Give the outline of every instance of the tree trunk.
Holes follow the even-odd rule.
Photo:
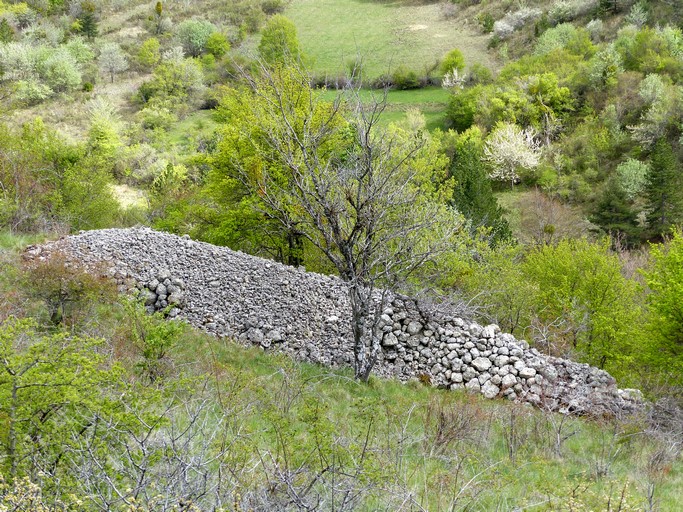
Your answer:
[[[363,382],[367,382],[374,363],[369,356],[365,341],[367,329],[366,325],[369,309],[369,296],[363,288],[357,284],[349,284],[349,297],[351,305],[352,314],[351,323],[353,337],[355,378]]]

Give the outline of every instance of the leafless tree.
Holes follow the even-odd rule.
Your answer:
[[[426,186],[433,186],[433,170],[417,159],[426,139],[420,134],[405,136],[379,128],[378,122],[385,105],[384,101],[361,102],[357,91],[352,89],[342,92],[334,102],[327,102],[309,87],[310,77],[301,70],[273,70],[262,64],[258,76],[243,74],[261,107],[260,117],[269,120],[264,129],[267,149],[262,156],[268,162],[256,181],[245,164],[233,162],[237,168],[243,167],[244,181],[255,187],[270,215],[280,221],[288,231],[296,231],[324,254],[347,284],[350,299],[356,378],[367,381],[381,351],[381,333],[377,325],[388,296],[383,290],[390,289],[417,269],[453,247],[454,237],[461,227],[461,221],[456,212],[430,199]]]

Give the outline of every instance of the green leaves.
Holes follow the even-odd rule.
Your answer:
[[[651,250],[653,261],[651,268],[643,272],[647,284],[651,291],[648,300],[652,315],[649,327],[658,339],[657,349],[650,351],[650,356],[654,359],[655,363],[669,369],[670,373],[680,383],[683,364],[683,234],[679,229],[675,229],[670,240],[662,244],[652,245]]]
[[[85,433],[89,427],[77,411],[101,408],[106,401],[102,392],[118,373],[117,367],[107,368],[104,357],[97,352],[103,340],[71,335],[65,332],[47,334],[39,333],[34,321],[11,318],[0,326],[0,432],[2,447],[0,462],[11,478],[26,474],[30,468],[43,467],[45,471],[54,471],[60,463],[63,453],[72,441]]]

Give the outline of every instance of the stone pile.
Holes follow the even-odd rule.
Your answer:
[[[338,278],[316,274],[208,244],[143,228],[90,231],[27,250],[27,258],[44,259],[57,250],[87,268],[101,269],[104,264],[109,275],[117,281],[121,291],[139,291],[149,311],[168,309],[169,316],[183,318],[193,325],[220,337],[231,337],[244,344],[284,352],[297,359],[332,366],[352,365],[353,357],[350,312],[346,285]],[[618,389],[613,378],[602,370],[570,361],[546,356],[494,325],[484,326],[435,311],[408,297],[390,294],[380,318],[382,351],[375,373],[405,380],[418,378],[435,386],[479,392],[488,398],[503,397],[558,411],[597,415],[610,415],[636,410],[640,404],[637,391]]]

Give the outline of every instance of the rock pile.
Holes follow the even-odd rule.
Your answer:
[[[353,364],[352,338],[349,319],[350,308],[345,284],[337,278],[311,273],[223,248],[143,228],[90,231],[27,250],[27,257],[41,260],[57,250],[85,267],[100,268],[104,265],[123,291],[139,290],[149,311],[171,307],[169,316],[183,318],[193,325],[220,337],[232,337],[244,344],[284,352],[297,359],[333,366]],[[489,398],[501,397],[530,403],[552,410],[582,414],[609,415],[636,410],[640,403],[637,392],[618,389],[614,379],[602,370],[570,361],[546,356],[494,325],[484,326],[433,310],[408,297],[392,295],[381,313],[382,351],[375,373],[405,380],[418,377],[437,386],[479,392]]]

